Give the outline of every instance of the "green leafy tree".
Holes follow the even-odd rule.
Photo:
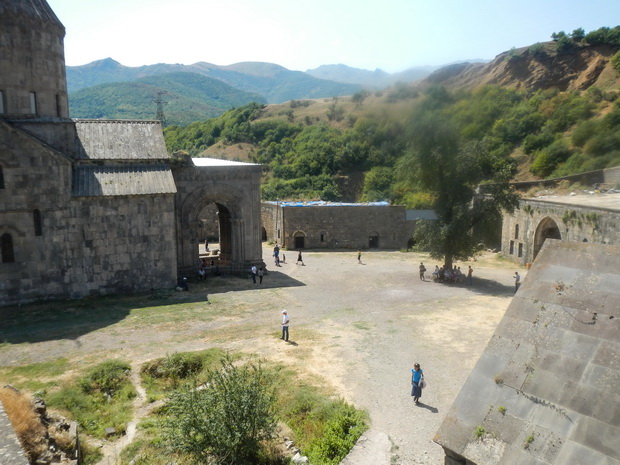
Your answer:
[[[276,425],[274,387],[270,379],[259,364],[234,365],[231,358],[227,356],[222,361],[220,369],[207,371],[206,379],[199,385],[189,385],[174,392],[167,406],[169,417],[165,425],[165,436],[167,444],[172,450],[188,454],[194,458],[197,463],[213,463],[225,465],[256,464],[262,442],[274,437]]]
[[[583,41],[585,37],[585,32],[583,28],[577,28],[571,33],[571,37],[574,41],[578,43]]]
[[[414,237],[420,248],[428,251],[433,258],[443,259],[445,267],[452,267],[453,260],[467,260],[478,250],[481,235],[476,231],[488,229],[501,208],[512,212],[517,204],[518,198],[511,190],[508,184],[515,171],[511,163],[490,151],[485,141],[474,141],[462,142],[456,127],[448,117],[435,114],[426,116],[418,113],[413,117],[416,122],[412,132],[412,150],[402,158],[397,171],[405,176],[412,188],[430,193],[433,202],[432,207],[438,217],[436,221],[423,222],[416,230]],[[483,191],[485,195],[476,195],[478,185],[487,181]]]

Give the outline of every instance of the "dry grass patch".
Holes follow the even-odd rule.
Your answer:
[[[32,400],[25,395],[9,387],[4,387],[0,389],[0,400],[4,406],[6,412],[25,452],[31,463],[46,451],[46,445],[44,439],[47,432],[39,417],[35,412]]]

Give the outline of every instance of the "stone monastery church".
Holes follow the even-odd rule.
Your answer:
[[[0,306],[51,298],[68,298],[174,287],[180,270],[196,268],[199,261],[198,246],[206,212],[216,206],[220,235],[219,266],[234,272],[262,262],[260,214],[260,165],[207,159],[172,160],[168,155],[159,121],[73,120],[69,116],[63,39],[66,31],[45,0],[1,0],[0,10]]]

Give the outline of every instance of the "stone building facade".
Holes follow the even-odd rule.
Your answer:
[[[408,247],[415,227],[416,217],[409,219],[405,207],[383,204],[348,204],[317,202],[263,202],[261,209],[263,228],[263,240],[274,242],[287,249],[337,249],[341,248],[358,249],[399,249]]]
[[[166,150],[160,123],[153,121],[113,121],[71,120],[68,114],[63,42],[64,28],[45,0],[4,0],[0,7],[0,306],[52,298],[66,298],[174,287],[178,271],[194,267],[198,264],[199,223],[202,210],[209,204],[218,210],[221,247],[220,266],[223,271],[248,268],[253,263],[262,263],[260,237],[260,166],[211,160],[171,160]]]
[[[511,215],[504,215],[502,227],[502,255],[524,265],[532,263],[538,254],[545,240],[549,238],[572,242],[584,242],[604,244],[620,244],[620,194],[608,194],[603,196],[588,196],[560,197],[545,199],[521,199],[519,208]]]

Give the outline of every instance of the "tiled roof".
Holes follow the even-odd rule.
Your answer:
[[[160,123],[156,121],[127,121],[105,120],[75,120],[78,137],[78,141],[81,145],[78,151],[77,159],[104,160],[164,160],[169,158],[167,152]]]
[[[169,165],[132,165],[130,166],[77,166],[73,173],[73,196],[78,197],[163,194],[176,193],[176,187]]]
[[[600,244],[574,243],[547,239],[486,348],[447,414],[434,439],[456,459],[479,465],[518,464],[593,464],[620,465],[620,247]]]

